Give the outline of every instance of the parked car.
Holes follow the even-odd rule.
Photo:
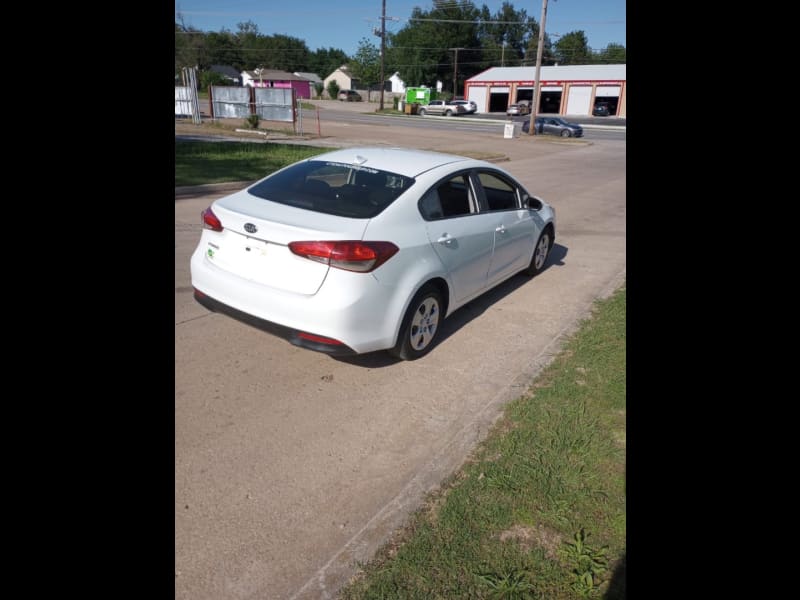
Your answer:
[[[455,105],[462,105],[466,110],[466,114],[474,114],[477,110],[477,105],[475,101],[469,100],[451,100],[448,104]]]
[[[339,91],[338,96],[338,100],[343,101],[362,101],[362,97],[357,91],[348,89]]]
[[[460,307],[518,273],[534,276],[544,269],[556,236],[555,209],[528,191],[510,173],[489,162],[454,155],[400,148],[367,147],[336,150],[294,163],[237,192],[214,201],[201,215],[203,231],[189,264],[195,300],[210,310],[221,312],[282,337],[297,346],[338,356],[384,350],[405,361],[424,356],[436,343],[443,320]]]
[[[583,129],[581,125],[575,123],[571,123],[559,117],[535,117],[536,132],[540,134],[548,134],[559,135],[562,137],[583,137]],[[530,120],[526,120],[523,124],[522,131],[528,134],[530,125]]]
[[[609,106],[606,104],[599,104],[594,107],[592,115],[597,116],[610,116],[611,112]]]
[[[508,116],[521,115],[525,115],[530,114],[530,108],[527,103],[520,102],[510,105],[506,111]]]
[[[459,104],[449,104],[443,100],[432,100],[426,105],[418,107],[418,114],[423,116],[427,114],[448,116],[466,114],[468,109],[463,105]]]

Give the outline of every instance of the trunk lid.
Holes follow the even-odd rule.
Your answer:
[[[361,240],[369,220],[340,217],[260,199],[245,190],[214,202],[212,209],[223,225],[223,232],[207,236],[206,256],[217,267],[249,280],[287,292],[308,295],[313,295],[319,290],[328,272],[329,266],[293,254],[288,247],[289,242],[323,240]]]

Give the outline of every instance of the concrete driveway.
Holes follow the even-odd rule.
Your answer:
[[[209,313],[192,299],[188,262],[200,235],[199,214],[215,196],[185,196],[175,201],[175,598],[188,600],[332,598],[355,571],[355,561],[365,561],[444,478],[458,468],[509,400],[519,395],[557,351],[564,335],[573,330],[597,298],[608,294],[625,281],[626,190],[624,141],[562,143],[541,138],[503,139],[502,134],[477,136],[462,134],[426,139],[394,127],[345,126],[338,132],[330,122],[327,135],[343,144],[372,143],[467,151],[501,151],[511,159],[501,165],[557,208],[557,237],[549,268],[533,280],[519,275],[455,313],[443,323],[441,341],[429,355],[415,362],[397,362],[382,353],[341,360],[304,350],[224,316]]]

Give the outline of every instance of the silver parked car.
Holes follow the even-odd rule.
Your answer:
[[[443,100],[432,100],[426,105],[420,106],[417,114],[423,116],[427,114],[442,116],[448,116],[467,114],[467,107],[459,104],[451,104]]]
[[[459,105],[463,106],[466,110],[466,114],[474,114],[477,110],[477,105],[474,101],[470,100],[451,100],[448,104],[455,105]]]
[[[558,135],[562,137],[583,137],[583,129],[581,125],[569,122],[560,117],[535,117],[536,134],[545,134]],[[530,120],[526,120],[523,124],[522,129],[525,133],[529,133]]]
[[[523,102],[519,102],[509,106],[506,112],[507,116],[521,115],[525,115],[530,114],[530,108],[528,104]]]

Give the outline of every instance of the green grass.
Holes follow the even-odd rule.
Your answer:
[[[464,467],[432,495],[393,542],[385,547],[339,595],[344,599],[508,598],[562,600],[578,598],[624,599],[625,539],[625,451],[626,359],[625,336],[626,292],[624,287],[607,300],[598,303],[593,314],[523,396],[508,405],[505,414]]]
[[[251,181],[257,180],[282,167],[305,158],[319,154],[331,149],[288,144],[233,142],[212,142],[175,140],[175,186],[186,186],[226,182]]]

